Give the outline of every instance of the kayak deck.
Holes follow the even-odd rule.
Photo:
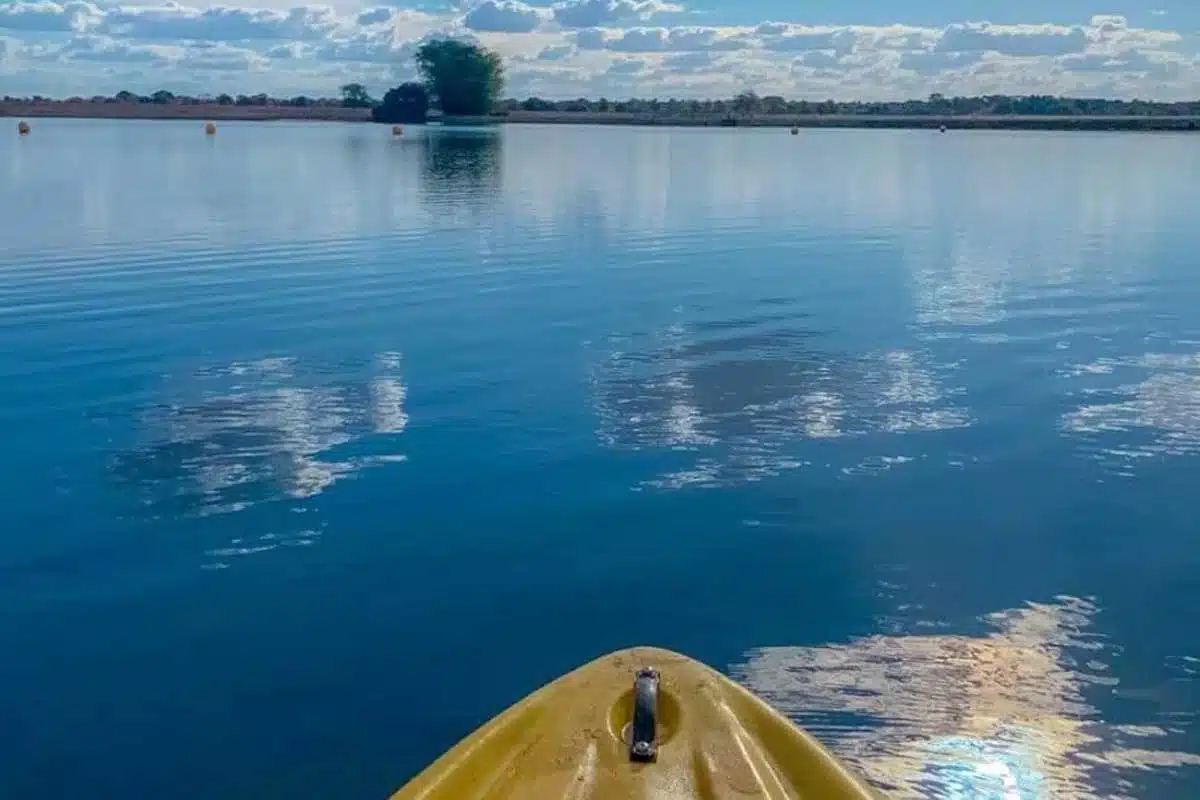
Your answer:
[[[591,800],[630,798],[692,800],[828,798],[834,800],[880,797],[826,749],[754,695],[711,668],[679,654],[655,648],[635,648],[606,655],[542,687],[496,717],[451,749],[391,797],[395,800],[502,800],[509,798]]]

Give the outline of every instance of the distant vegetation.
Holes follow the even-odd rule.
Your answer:
[[[1024,96],[995,95],[951,98],[935,93],[925,100],[887,101],[882,102],[789,100],[779,96],[760,96],[753,92],[745,92],[726,100],[662,99],[633,99],[620,101],[604,99],[546,100],[535,97],[522,100],[510,99],[502,101],[497,108],[502,112],[519,110],[531,111],[660,114],[668,116],[711,115],[749,116],[862,115],[961,116],[984,115],[1074,116],[1200,116],[1200,101],[1168,103],[1151,101],[1073,98],[1040,95]]]
[[[419,72],[430,95],[436,102],[443,114],[454,116],[482,116],[492,112],[503,90],[505,75],[502,60],[498,54],[481,46],[452,39],[435,39],[425,43],[417,50],[415,58]]]
[[[392,124],[405,123],[420,123],[426,120],[429,108],[429,101],[426,89],[421,83],[407,82],[386,92],[380,104],[372,108],[372,119],[376,122]]]
[[[395,123],[424,122],[430,105],[434,104],[443,115],[480,117],[495,113],[505,78],[503,64],[498,54],[481,46],[453,39],[433,39],[422,44],[415,53],[415,60],[422,82],[403,84],[387,92],[382,101],[373,111],[373,119],[378,122]]]
[[[366,89],[361,83],[349,83],[341,87],[342,103],[343,107],[352,108],[370,108],[375,105],[375,101],[371,98]]]
[[[493,60],[463,65],[431,58],[422,73],[423,83],[405,83],[388,91],[380,103],[373,100],[361,84],[347,84],[338,98],[308,97],[275,98],[264,94],[247,95],[187,96],[161,90],[145,96],[124,90],[112,96],[70,97],[66,102],[178,105],[205,105],[372,108],[375,119],[381,122],[417,122],[433,107],[451,115],[501,114],[514,111],[624,113],[675,116],[865,115],[960,116],[1200,116],[1200,100],[1168,103],[1140,100],[994,95],[970,97],[947,97],[935,94],[924,100],[874,102],[791,100],[778,96],[759,96],[749,91],[729,99],[591,99],[551,100],[539,98],[496,100],[504,73],[492,71]],[[3,102],[26,104],[61,102],[50,97],[3,97]]]

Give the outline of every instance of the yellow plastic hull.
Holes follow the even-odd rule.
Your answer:
[[[752,694],[714,670],[684,656],[659,648],[633,648],[602,657],[548,684],[488,722],[441,757],[395,794],[391,800],[566,800],[693,800],[825,798],[835,800],[881,797],[819,743]],[[634,730],[644,730],[645,710],[635,724],[635,694],[635,678],[644,666],[657,670],[652,762],[644,763],[632,757]]]

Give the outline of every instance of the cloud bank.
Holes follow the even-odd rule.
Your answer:
[[[964,21],[938,27],[908,26],[820,25],[770,20],[746,27],[699,24],[710,20],[664,0],[568,0],[542,5],[513,0],[478,0],[446,13],[370,5],[192,6],[173,1],[150,5],[108,5],[87,0],[41,1],[0,4],[0,78],[8,94],[86,95],[116,91],[241,92],[332,94],[342,82],[361,81],[377,92],[412,75],[411,53],[429,35],[471,36],[498,50],[508,61],[511,95],[555,98],[589,96],[723,97],[747,89],[799,99],[901,99],[931,94],[1041,93],[1186,100],[1200,83],[1198,37],[1165,28],[1140,28],[1118,15],[1098,15],[1074,25],[1034,23],[1011,25]]]

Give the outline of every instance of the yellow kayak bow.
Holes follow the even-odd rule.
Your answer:
[[[392,800],[681,800],[783,799],[875,800],[882,797],[815,740],[754,695],[711,668],[676,653],[656,648],[633,648],[599,658],[542,687],[464,739],[392,796]]]

